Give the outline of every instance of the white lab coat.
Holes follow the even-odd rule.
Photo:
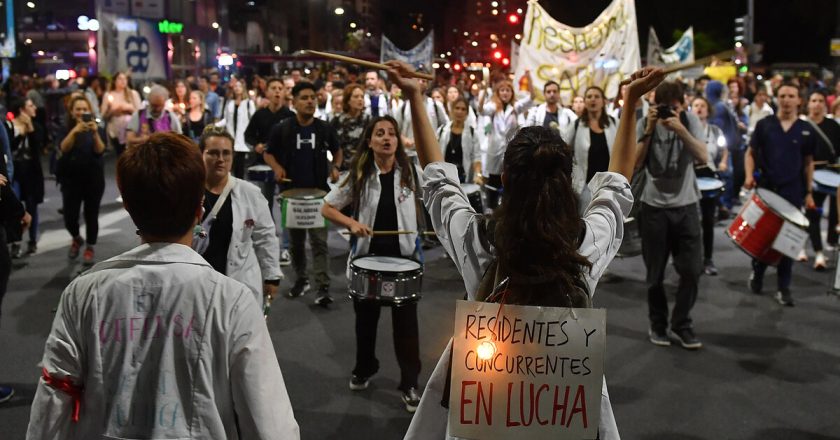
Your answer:
[[[389,97],[384,93],[379,93],[378,107],[379,111],[378,115],[381,116],[389,115]],[[366,90],[364,97],[365,109],[364,111],[366,116],[372,117],[371,103],[370,92]]]
[[[215,271],[201,256],[185,245],[169,243],[144,244],[98,265],[71,282],[62,295],[45,349],[42,365],[53,379],[66,379],[83,388],[79,423],[71,423],[72,397],[40,379],[32,406],[27,439],[299,439],[299,432],[269,334],[260,309],[246,286]]]
[[[282,280],[283,274],[279,265],[279,241],[267,201],[259,188],[252,183],[230,176],[235,182],[230,195],[232,204],[233,226],[227,257],[226,275],[245,284],[254,294],[259,305],[263,305],[263,280]]]
[[[466,125],[463,129],[461,136],[462,156],[462,164],[467,178],[467,182],[473,182],[473,163],[481,161],[481,154],[478,134],[472,126]],[[442,152],[445,158],[447,147],[451,137],[451,133],[452,121],[437,130],[437,138]]]
[[[395,163],[394,176],[394,194],[397,211],[398,230],[417,231],[417,212],[414,192],[407,188],[403,189],[400,183],[402,171],[399,165]],[[375,164],[376,173],[368,177],[361,195],[360,210],[357,221],[372,228],[376,218],[377,209],[382,189],[379,179],[380,168]],[[352,187],[347,181],[352,174],[348,174],[330,192],[325,198],[325,202],[335,208],[340,210],[352,204]],[[406,257],[410,257],[415,253],[417,233],[398,235],[401,254]],[[371,237],[358,237],[355,248],[351,250],[349,257],[351,259],[357,255],[364,255],[368,253]],[[417,178],[422,180],[422,173],[416,169]]]
[[[547,111],[547,105],[544,103],[536,107],[531,109],[528,113],[525,121],[524,126],[543,126]],[[574,123],[574,121],[578,119],[576,115],[573,111],[558,104],[558,125],[557,129],[560,134],[570,125]]]
[[[588,125],[581,119],[566,127],[561,136],[565,142],[573,147],[574,155],[572,177],[572,185],[575,193],[579,195],[583,193],[586,186],[586,178],[588,167],[588,159],[591,142],[590,130]],[[610,117],[610,122],[604,130],[607,146],[611,156],[613,146],[617,132],[617,125],[615,120]]]
[[[439,240],[462,276],[469,299],[474,300],[480,282],[488,266],[492,262],[495,251],[480,233],[477,223],[481,218],[473,209],[458,183],[456,168],[450,164],[436,162],[427,166],[424,173],[424,199]],[[624,233],[623,219],[629,212],[634,201],[629,184],[623,176],[613,173],[597,173],[589,184],[593,197],[583,216],[586,227],[585,238],[577,251],[592,263],[591,271],[583,273],[591,296],[594,295],[600,277],[619,249]],[[405,438],[407,440],[454,439],[448,435],[448,410],[440,405],[445,384],[451,347],[451,339],[431,376]],[[599,432],[601,440],[618,440],[619,436],[604,379],[602,394]]]
[[[445,109],[442,104],[427,96],[425,99],[425,108],[433,129],[436,130],[450,121]],[[405,137],[413,140],[414,138],[410,105],[410,101],[404,101],[393,116],[397,120],[401,135]]]
[[[513,105],[508,105],[503,111],[498,112],[494,101],[488,97],[482,110],[482,115],[491,117],[491,130],[489,135],[487,151],[487,156],[485,164],[485,172],[488,176],[492,174],[499,175],[502,173],[504,156],[508,142],[513,138],[519,127],[517,116],[528,110],[533,103],[529,94],[524,97],[516,101]]]
[[[232,98],[226,104],[224,108],[224,124],[227,130],[234,138],[234,150],[237,152],[251,152],[253,147],[246,143],[244,136],[246,130],[252,116],[256,111],[256,106],[253,100],[249,99],[242,100],[234,113],[235,102]],[[236,126],[234,129],[234,118],[238,118],[236,121]]]

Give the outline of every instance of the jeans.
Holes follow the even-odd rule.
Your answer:
[[[701,219],[702,229],[703,257],[705,261],[711,261],[712,259],[714,240],[714,226],[716,222],[716,214],[718,203],[718,197],[713,198],[704,198],[700,200]]]
[[[824,193],[814,192],[813,196],[817,209],[806,209],[806,216],[809,221],[809,227],[808,231],[813,248],[815,252],[822,252],[823,246],[821,235],[821,225],[823,206],[826,198],[829,198],[829,208],[827,242],[832,245],[836,245],[838,241],[838,235],[836,231],[837,221],[837,202],[836,197]]]
[[[419,356],[419,336],[416,301],[405,304],[391,307],[395,354],[401,370],[401,379],[398,389],[405,391],[413,387],[418,387],[418,378],[421,367],[421,362]],[[353,374],[362,377],[368,377],[376,373],[380,367],[375,355],[376,338],[378,321],[382,307],[377,301],[367,300],[354,300],[356,339],[357,344],[356,357],[356,364],[353,370]]]
[[[82,204],[84,204],[84,215],[86,234],[86,240],[89,245],[95,245],[98,237],[98,218],[101,200],[104,192],[105,184],[102,167],[92,167],[84,172],[77,170],[61,183],[63,206],[63,214],[65,227],[73,238],[80,236],[80,229],[79,220]]]
[[[675,303],[671,316],[671,329],[678,330],[692,327],[690,312],[697,298],[699,277],[702,269],[701,258],[701,238],[700,217],[697,204],[674,208],[657,208],[643,203],[641,209],[642,252],[647,272],[649,317],[653,330],[664,331],[668,325],[668,303],[663,283],[669,255],[673,256],[674,266],[680,277]]]
[[[784,255],[777,266],[777,286],[779,291],[789,289],[791,284],[792,276],[793,259]],[[758,283],[761,283],[768,265],[753,259],[752,263],[754,278]]]
[[[296,275],[296,279],[307,279],[307,265],[305,244],[307,235],[309,236],[309,241],[313,256],[313,268],[315,284],[320,288],[329,287],[330,281],[328,267],[327,228],[300,229],[292,228],[288,228],[291,244],[290,250],[293,268]]]

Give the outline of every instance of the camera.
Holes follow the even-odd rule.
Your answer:
[[[92,122],[93,120],[93,114],[89,113],[83,113],[81,117],[82,122],[87,123]]]
[[[670,105],[661,104],[657,106],[657,114],[659,119],[666,119],[675,116]]]

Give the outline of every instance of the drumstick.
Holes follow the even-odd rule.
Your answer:
[[[336,54],[312,50],[304,50],[303,52],[318,56],[332,59],[369,68],[381,70],[387,70],[389,67],[383,64]],[[422,72],[413,72],[409,73],[406,73],[406,77],[425,79],[431,81],[435,79],[433,75]]]
[[[728,58],[736,54],[736,50],[729,50],[722,52],[718,53],[705,57],[696,60],[696,61],[687,63],[683,63],[668,67],[664,69],[664,73],[668,74],[683,70],[699,65],[706,64],[717,58],[718,59]]]
[[[384,230],[382,231],[372,231],[372,235],[387,236],[393,235],[397,235],[416,234],[418,231],[394,230]],[[428,236],[433,236],[437,234],[432,231],[425,231],[420,234]],[[340,233],[343,235],[350,235],[353,233],[350,231],[341,231]]]

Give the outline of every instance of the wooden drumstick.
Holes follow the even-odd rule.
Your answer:
[[[687,63],[683,63],[668,67],[667,66],[664,70],[665,75],[690,68],[698,65],[702,65],[707,64],[716,59],[721,59],[728,58],[736,54],[736,50],[730,50],[722,52],[698,59],[696,61]]]
[[[372,231],[374,236],[384,236],[399,235],[416,234],[418,231],[394,230],[384,230],[380,231]],[[425,231],[421,234],[427,236],[433,236],[437,234],[431,231]],[[352,235],[352,231],[345,231],[347,230],[339,232],[343,235]]]
[[[389,67],[383,64],[346,56],[331,53],[312,50],[304,50],[303,52],[322,57],[329,58],[334,60],[379,70],[387,70]],[[413,72],[405,74],[408,77],[424,79],[430,81],[434,81],[435,77],[431,74],[420,72]]]

